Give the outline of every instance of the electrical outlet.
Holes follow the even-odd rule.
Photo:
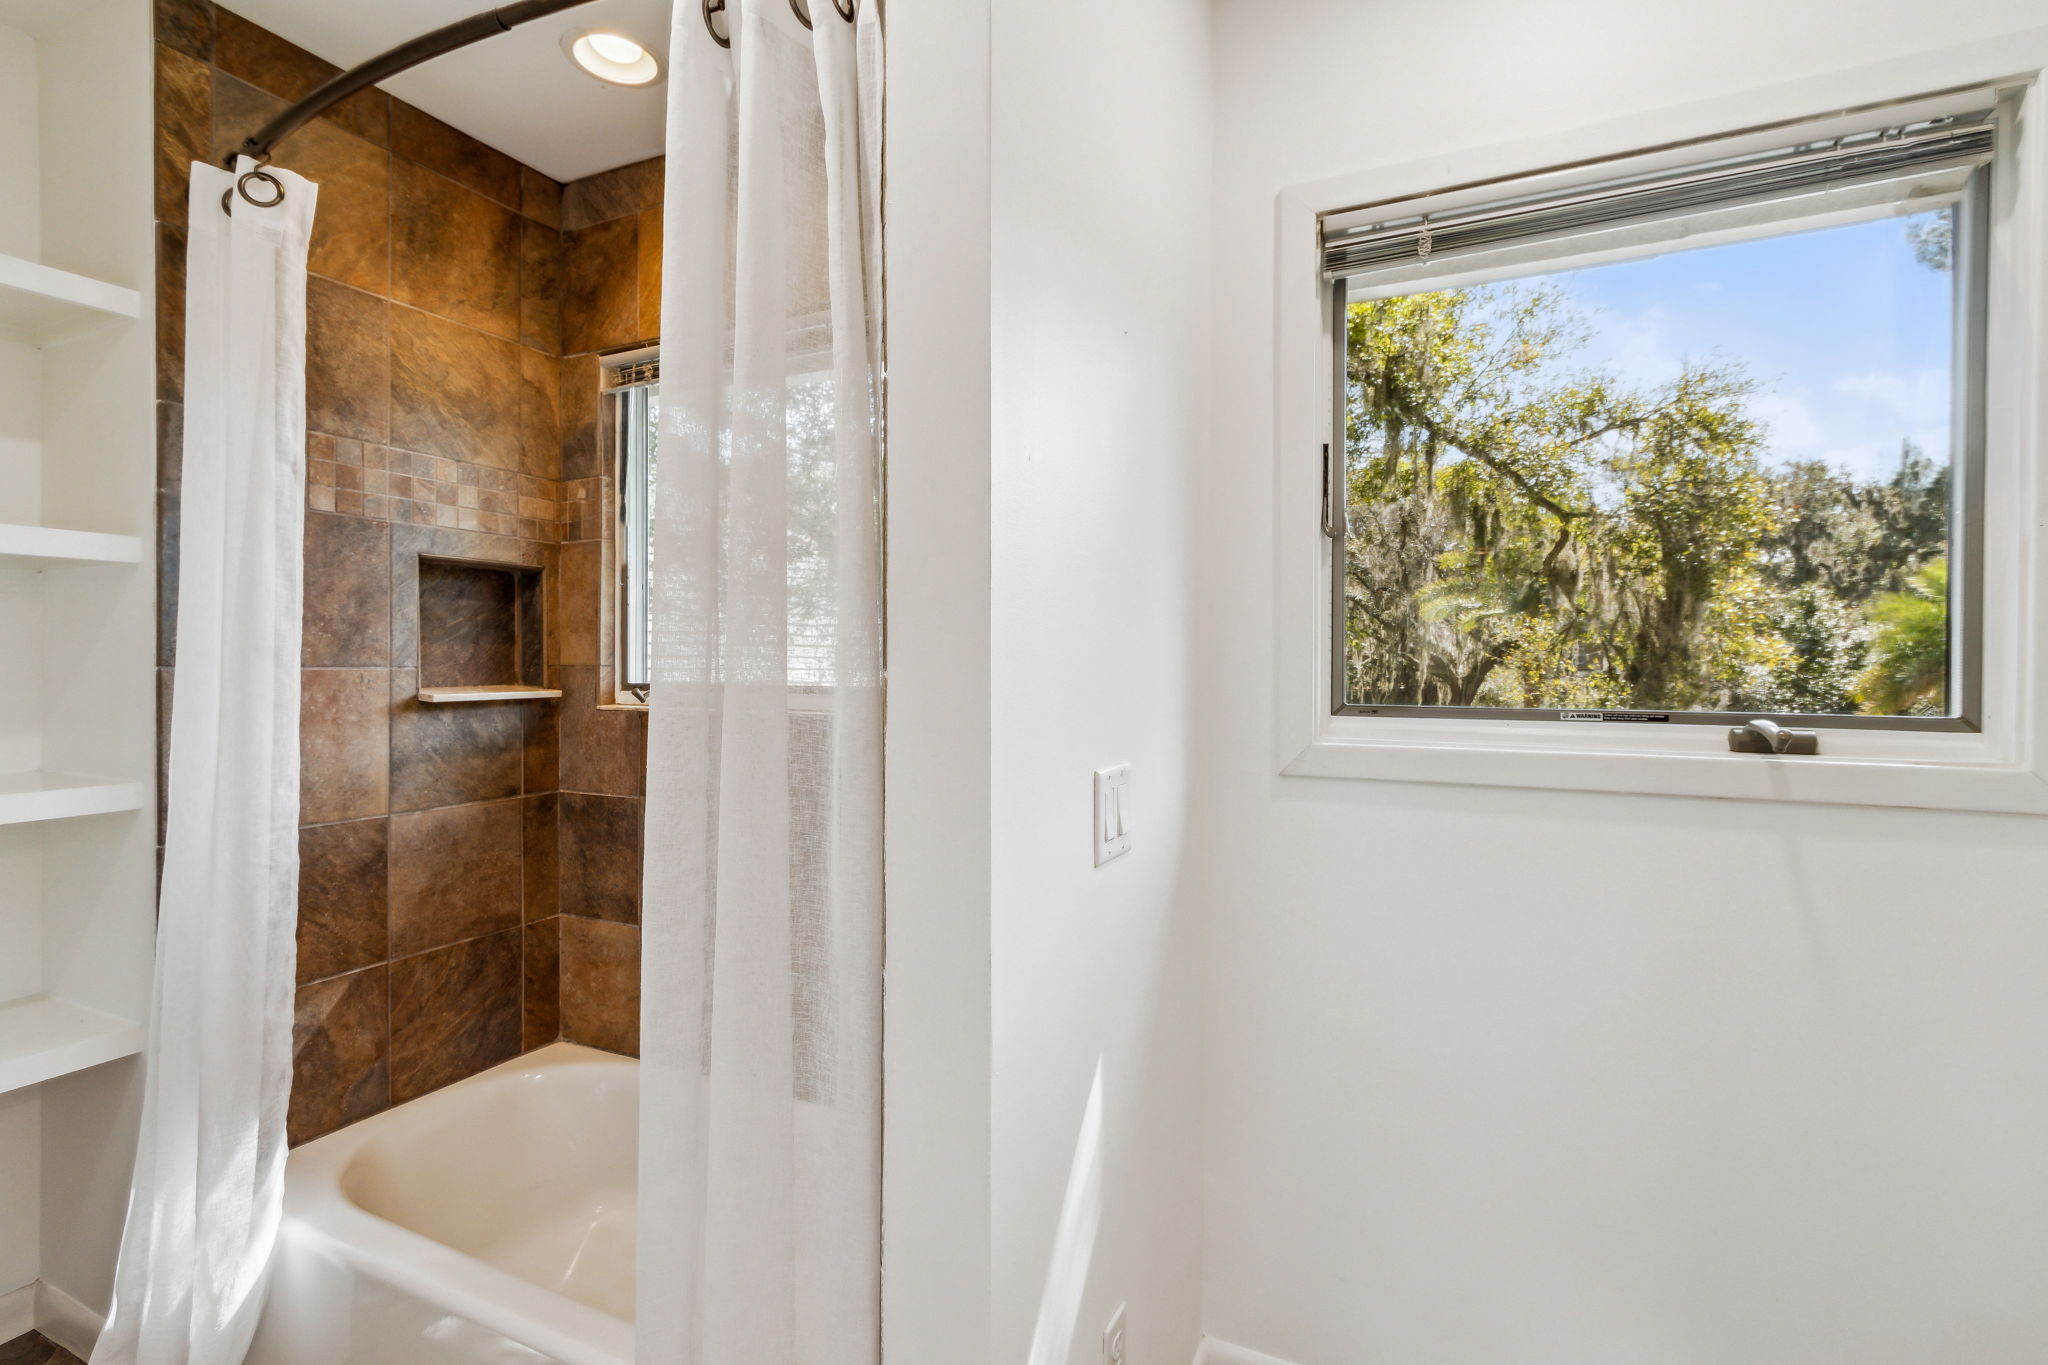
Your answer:
[[[1127,1365],[1126,1316],[1126,1305],[1119,1304],[1103,1335],[1103,1365]]]

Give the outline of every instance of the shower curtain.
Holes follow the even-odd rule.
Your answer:
[[[707,3],[677,3],[670,62],[661,386],[653,520],[652,671],[643,922],[641,1201],[637,1287],[638,1359],[674,1365],[871,1365],[880,1357],[881,591],[879,470],[879,23],[874,0],[809,0],[808,29],[787,0],[728,0],[729,50],[712,35]]]
[[[195,163],[190,188],[181,546],[166,829],[141,1131],[109,1322],[92,1356],[92,1365],[240,1365],[260,1315],[281,1207],[291,1055],[297,878],[298,740],[305,423],[304,387],[306,259],[317,188],[297,175],[274,169],[284,201],[264,209],[236,196],[232,216],[222,210],[236,174]]]

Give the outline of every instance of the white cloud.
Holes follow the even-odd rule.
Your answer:
[[[1915,430],[1940,429],[1948,417],[1950,401],[1950,375],[1945,369],[1928,368],[1910,373],[1875,371],[1841,376],[1833,387],[1844,396],[1861,400]]]
[[[1826,434],[1810,403],[1802,396],[1767,392],[1753,396],[1749,404],[1750,414],[1765,425],[1768,430],[1767,442],[1770,453],[1780,460],[1810,458],[1823,444]]]
[[[1898,467],[1901,439],[1910,439],[1938,461],[1948,453],[1946,373],[1937,370],[1908,376],[1874,373],[1845,376],[1817,392],[1802,388],[1788,392],[1765,391],[1751,397],[1749,413],[1767,427],[1765,461],[1817,460],[1867,478],[1885,478]]]
[[[1682,359],[1671,343],[1667,312],[1662,304],[1653,304],[1632,315],[1609,308],[1594,308],[1592,337],[1583,358],[1596,367],[1608,371],[1627,384],[1658,385],[1674,379],[1683,369]]]

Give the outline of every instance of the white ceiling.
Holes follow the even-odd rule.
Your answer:
[[[564,52],[563,39],[599,28],[631,36],[666,60],[671,0],[596,0],[489,38],[391,79],[384,89],[557,180],[569,181],[663,153],[665,81],[632,90],[600,81],[575,66]],[[493,7],[489,0],[229,0],[231,9],[334,64],[347,68],[432,29]]]

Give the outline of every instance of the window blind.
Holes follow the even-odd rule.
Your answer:
[[[1324,279],[1352,279],[1476,257],[1509,246],[1577,236],[1746,205],[1761,205],[1858,187],[1894,186],[1902,200],[1922,185],[1989,162],[1993,147],[1992,110],[1968,113],[1541,194],[1512,197],[1435,214],[1401,216],[1398,205],[1379,221],[1355,222],[1357,214],[1345,214],[1345,226],[1324,223],[1322,241]]]
[[[605,367],[603,375],[603,388],[607,390],[655,384],[659,381],[659,359],[646,359]]]

